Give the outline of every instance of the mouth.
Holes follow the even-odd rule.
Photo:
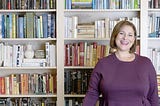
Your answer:
[[[121,40],[120,43],[123,45],[128,45],[129,43],[129,42],[125,40]]]

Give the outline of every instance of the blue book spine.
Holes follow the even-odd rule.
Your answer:
[[[51,14],[48,14],[48,28],[47,35],[48,33],[47,37],[50,38],[51,36]]]
[[[72,5],[72,0],[66,0],[65,7],[67,9],[71,9]]]
[[[18,32],[19,30],[18,34],[18,38],[24,38],[24,32],[23,27],[24,25],[23,24],[24,20],[23,22],[23,17],[19,17],[18,22],[19,20],[18,25],[18,30],[19,28]]]
[[[9,38],[12,38],[12,14],[9,14]]]
[[[109,0],[103,0],[103,8],[105,9],[109,9]]]
[[[26,38],[27,38],[27,35],[26,32],[27,34],[26,29],[27,31],[26,27],[27,29],[26,22],[26,16],[24,16],[23,19],[23,37]]]
[[[56,23],[55,19],[56,21],[55,16],[55,14],[51,14],[51,38],[55,38],[56,36],[55,32],[56,33],[55,31]]]
[[[43,23],[43,37],[46,38],[47,38],[47,37],[48,33],[47,35],[48,27],[48,20],[47,22],[48,18],[48,15],[47,14],[43,14],[43,19],[42,17]]]
[[[98,9],[98,2],[100,2],[96,0],[92,0],[92,9]]]

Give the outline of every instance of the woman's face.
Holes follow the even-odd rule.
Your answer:
[[[117,36],[115,42],[116,40],[117,50],[120,51],[124,51],[127,52],[125,51],[129,52],[130,50],[130,49],[134,43],[135,39],[134,31],[132,27],[128,25],[126,25],[122,26],[122,28],[120,30],[120,31]]]

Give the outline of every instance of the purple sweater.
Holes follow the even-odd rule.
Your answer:
[[[102,94],[104,105],[102,106],[158,106],[158,93],[157,86],[156,73],[154,68],[150,60],[146,57],[141,56],[137,55],[136,56],[134,60],[130,62],[126,62],[118,60],[115,54],[112,54],[107,57],[102,58],[97,64],[92,73],[89,84],[89,87],[85,97],[83,101],[83,106],[95,106],[96,102],[99,98],[99,95]]]

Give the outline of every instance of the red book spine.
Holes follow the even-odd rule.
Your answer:
[[[2,77],[2,83],[1,81],[2,85],[1,94],[5,94],[5,77]]]
[[[70,58],[70,44],[66,44],[65,47],[65,66],[70,66],[71,65],[70,61],[71,63]]]
[[[46,73],[46,93],[49,93],[49,73]]]
[[[84,66],[84,42],[80,42],[79,45],[79,54],[80,58],[79,63],[80,66]]]
[[[11,8],[11,0],[8,0],[7,7],[10,11]]]
[[[78,66],[78,43],[75,43],[73,44],[74,48],[74,66]]]

